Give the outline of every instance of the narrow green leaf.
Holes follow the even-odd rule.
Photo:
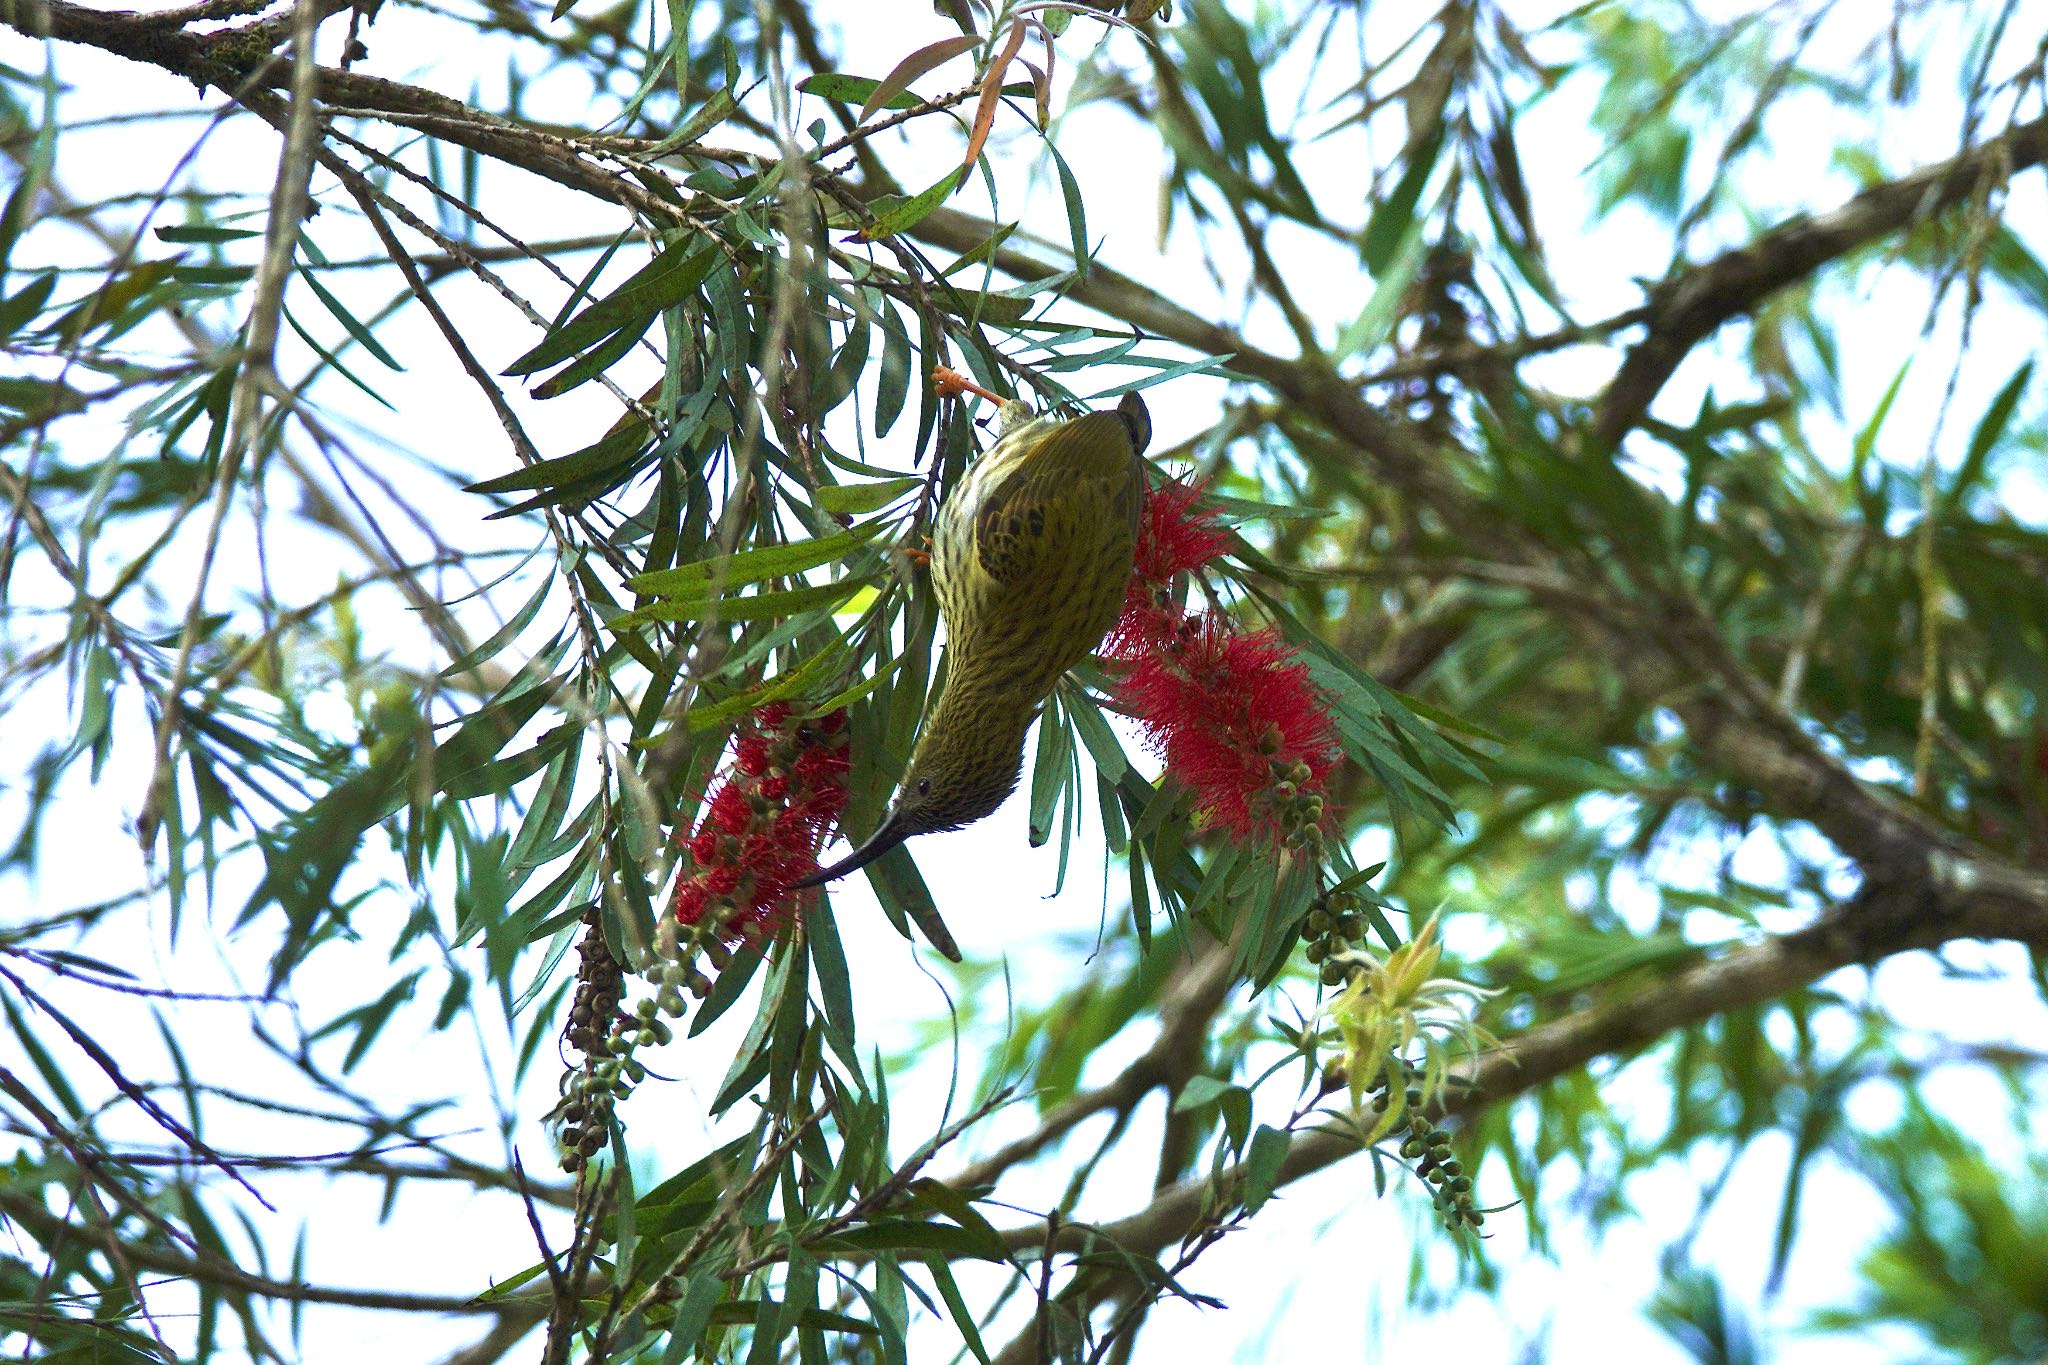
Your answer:
[[[646,428],[635,421],[583,449],[465,486],[465,491],[490,495],[537,489],[560,490],[601,475],[613,472],[631,463],[648,439]]]
[[[1399,316],[1400,307],[1429,250],[1425,231],[1428,215],[1415,215],[1408,224],[1393,258],[1383,273],[1375,276],[1373,291],[1358,315],[1338,336],[1331,357],[1332,362],[1340,362],[1355,355],[1370,353],[1386,340]]]
[[[652,160],[695,142],[738,112],[739,106],[729,88],[720,88],[712,93],[683,123],[652,146],[635,154],[638,160]]]
[[[1226,378],[1243,378],[1222,368],[1235,356],[1231,353],[1164,365],[1148,375],[1086,395],[1085,401],[1095,403],[1152,387],[1172,379],[1188,375],[1214,372]]]
[[[872,522],[821,538],[761,547],[634,576],[627,583],[638,594],[699,596],[774,578],[785,577],[840,560],[872,538],[885,523]]]
[[[402,371],[403,367],[376,339],[369,329],[332,294],[306,266],[300,265],[296,271],[322,304],[363,348],[393,371]]]
[[[173,225],[155,228],[156,235],[163,241],[184,244],[217,244],[240,240],[259,239],[265,235],[260,230],[201,225]]]
[[[1245,1182],[1243,1201],[1247,1213],[1256,1213],[1273,1195],[1282,1166],[1291,1147],[1292,1136],[1289,1132],[1262,1124],[1253,1137],[1245,1161]]]
[[[1128,759],[1110,726],[1093,699],[1082,688],[1063,685],[1060,692],[1062,704],[1094,761],[1100,778],[1114,787],[1129,769]]]
[[[876,439],[886,436],[900,416],[907,398],[912,360],[908,336],[893,308],[883,303],[879,312],[883,335],[883,351],[877,382],[873,422]]]
[[[803,922],[824,1009],[826,1025],[842,1055],[849,1058],[856,1057],[855,1028],[850,973],[829,904],[807,912]]]
[[[467,671],[496,656],[529,626],[555,587],[553,576],[545,577],[532,597],[498,631],[442,670],[438,676],[448,679]]]
[[[1091,258],[1088,244],[1084,205],[1078,181],[1052,141],[1048,139],[1044,145],[1053,158],[1060,183],[1070,236],[1070,248],[1075,264],[1075,273],[1084,278],[1088,272]]]
[[[882,82],[875,79],[839,73],[819,73],[807,77],[797,83],[797,90],[824,99],[851,104],[869,99]],[[882,103],[890,109],[908,109],[921,102],[920,97],[903,90]]]
[[[2034,363],[2031,359],[2022,363],[1992,400],[1972,434],[1965,458],[1943,496],[1943,503],[1953,508],[1983,476],[1990,454],[2004,433],[2031,377]]]
[[[923,1259],[964,1345],[982,1365],[990,1365],[990,1358],[981,1339],[974,1316],[963,1297],[947,1262],[939,1252],[926,1252]]]
[[[1198,1074],[1189,1078],[1173,1101],[1172,1112],[1179,1113],[1191,1112],[1218,1100],[1227,1092],[1240,1088],[1227,1081],[1214,1077]]]
[[[940,206],[959,184],[965,172],[965,167],[950,171],[936,183],[921,193],[911,197],[885,196],[876,200],[869,206],[874,213],[874,221],[855,235],[861,241],[875,241],[903,232],[921,221]]]
[[[682,1295],[668,1329],[672,1338],[663,1358],[663,1365],[679,1365],[699,1345],[710,1322],[712,1311],[723,1295],[723,1285],[717,1274],[706,1273],[687,1277]]]
[[[533,386],[529,393],[535,400],[551,400],[570,392],[607,371],[637,345],[656,319],[650,314],[638,320],[638,325],[628,324],[547,379]]]
[[[1018,223],[1006,223],[998,226],[993,233],[940,271],[939,278],[945,279],[972,265],[988,261],[1006,240],[1016,231]]]
[[[676,622],[714,619],[724,621],[777,619],[821,607],[835,608],[869,585],[861,579],[847,579],[825,584],[738,597],[670,597],[641,606],[607,623],[614,631],[650,622]]]
[[[926,481],[922,476],[908,476],[871,483],[822,485],[814,491],[813,501],[819,509],[833,515],[859,515],[876,511],[908,493],[921,488]]]
[[[1439,118],[1427,141],[1413,150],[1408,166],[1392,192],[1375,206],[1366,226],[1361,246],[1364,263],[1375,281],[1381,280],[1400,254],[1402,244],[1418,226],[1415,210],[1421,194],[1434,169],[1445,138],[1448,121]]]
[[[57,283],[56,272],[44,272],[31,280],[0,306],[0,340],[11,337],[39,314],[48,301]]]
[[[543,342],[513,362],[502,373],[512,376],[530,374],[570,358],[586,347],[639,320],[651,318],[663,308],[676,304],[699,285],[720,257],[716,245],[690,235],[663,250],[615,290],[590,304],[579,315],[552,331]]]
[[[1031,778],[1028,839],[1031,847],[1041,847],[1050,839],[1053,808],[1068,786],[1072,743],[1070,732],[1058,717],[1056,703],[1049,702],[1038,723],[1038,738]]]

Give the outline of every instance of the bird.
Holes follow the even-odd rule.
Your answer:
[[[795,884],[819,886],[865,866],[913,836],[958,829],[992,814],[1018,786],[1027,729],[1060,676],[1094,649],[1120,614],[1133,565],[1145,488],[1143,454],[1152,434],[1149,412],[1136,393],[1124,395],[1115,408],[1065,419],[1041,415],[941,368],[937,376],[943,389],[976,393],[998,403],[999,439],[967,470],[934,517],[930,569],[947,637],[947,675],[938,702],[923,725],[894,800],[880,826],[846,857]]]

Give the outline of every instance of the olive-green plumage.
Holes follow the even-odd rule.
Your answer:
[[[883,824],[855,853],[805,882],[820,883],[856,869],[913,835],[959,828],[992,813],[1017,786],[1026,732],[1037,709],[1062,674],[1095,648],[1120,611],[1131,571],[1144,489],[1142,455],[1151,428],[1143,401],[1129,394],[1114,412],[1095,412],[1072,420],[1032,419],[1021,404],[1004,404],[1005,427],[996,445],[970,468],[937,512],[930,567],[947,633],[948,678],[935,710],[926,718],[902,787]]]

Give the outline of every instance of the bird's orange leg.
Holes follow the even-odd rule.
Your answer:
[[[970,393],[1000,404],[1006,401],[1003,397],[944,365],[935,365],[932,374],[934,389],[940,397],[956,397]]]

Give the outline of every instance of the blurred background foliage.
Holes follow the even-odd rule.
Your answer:
[[[150,15],[14,0],[0,30],[0,447],[5,920],[1,1342],[25,1360],[317,1359],[390,1314],[413,1355],[454,1359],[1155,1359],[1189,1346],[1181,1310],[1229,1300],[1249,1357],[1322,1246],[1440,1337],[1449,1304],[1501,1304],[1498,1353],[1545,1358],[1551,1321],[1506,1305],[1531,1264],[1589,1277],[1611,1241],[1655,1253],[1641,1340],[1707,1362],[1863,1349],[1887,1358],[2033,1362],[2048,1348],[2038,1036],[2048,929],[2048,433],[2034,365],[2047,312],[2043,16],[2011,0],[1508,3],[924,3],[212,0]],[[677,857],[741,719],[771,701],[850,713],[850,832],[876,825],[945,663],[921,551],[937,501],[988,436],[929,382],[941,362],[1046,409],[1149,398],[1156,477],[1198,479],[1236,547],[1188,592],[1298,646],[1342,739],[1327,857],[1235,844],[1195,821],[1083,665],[1041,716],[1020,795],[1031,834],[966,870],[926,839],[728,963],[663,1046],[649,1025],[593,1163],[565,1178],[549,1137],[571,1009],[648,959]],[[1370,1135],[1331,1064],[1327,951],[1392,953],[1432,915],[1489,1040],[1428,1095],[1430,1140]],[[971,949],[931,995],[891,929],[936,908]],[[1474,1180],[1488,1237],[1426,1217],[1440,1141]],[[1342,1210],[1315,1241],[1254,1241],[1307,1189]],[[1204,1279],[1202,1257],[1237,1240],[1267,1246],[1264,1278]],[[376,1188],[379,1232],[348,1231],[320,1194]],[[434,1247],[431,1273],[389,1272],[375,1235]],[[461,1190],[486,1236],[450,1237],[442,1191]],[[1356,1241],[1374,1192],[1406,1219]],[[1846,1268],[1802,1290],[1817,1243]]]

